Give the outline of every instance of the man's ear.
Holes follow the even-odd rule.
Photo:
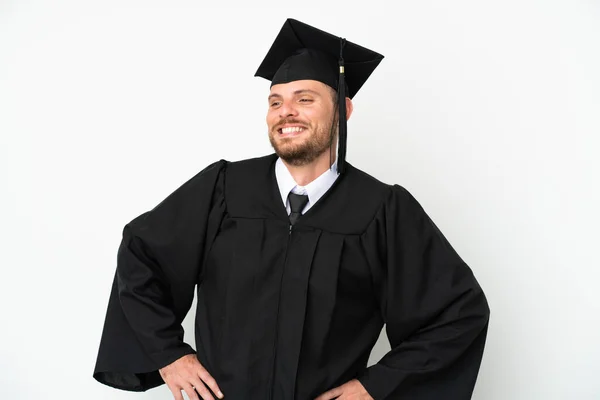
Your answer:
[[[345,100],[346,102],[346,119],[347,121],[350,117],[353,111],[353,105],[352,100],[348,97],[347,96]]]

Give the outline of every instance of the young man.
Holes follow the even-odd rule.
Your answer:
[[[486,337],[489,311],[485,296],[470,270],[415,200],[403,187],[383,184],[345,162],[346,120],[353,112],[351,99],[383,58],[379,54],[294,20],[288,20],[256,74],[271,80],[267,121],[274,155],[236,162],[219,161],[204,169],[151,210],[126,224],[94,376],[101,383],[122,389],[143,391],[166,382],[177,400],[184,390],[191,399],[222,397],[238,400],[339,399],[470,399],[477,375]],[[196,351],[183,341],[182,321],[191,306],[195,288],[198,296],[195,325]],[[392,349],[376,364],[367,368],[367,360],[384,324]]]

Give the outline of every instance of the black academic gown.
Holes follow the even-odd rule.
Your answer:
[[[307,400],[357,377],[374,399],[457,399],[470,399],[484,348],[489,312],[485,296],[470,270],[412,196],[403,187],[384,184],[350,165],[324,196],[291,228],[276,182],[274,170],[276,155],[265,157],[237,162],[218,161],[194,176],[153,209],[125,225],[94,376],[100,382],[124,390],[143,391],[164,383],[156,370],[187,354],[194,353],[216,380],[227,398],[237,400]],[[198,297],[195,324],[196,351],[184,342],[181,323],[192,304],[195,289]],[[367,368],[368,357],[384,325],[392,348],[377,364]]]

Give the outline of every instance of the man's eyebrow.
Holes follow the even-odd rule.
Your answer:
[[[293,92],[294,95],[297,95],[307,93],[312,94],[318,96],[320,96],[320,93],[316,91],[309,89],[301,89]],[[268,96],[268,100],[270,100],[273,98],[279,98],[283,97],[281,95],[277,93],[273,93]]]
[[[301,94],[308,93],[315,95],[320,96],[320,95],[321,94],[316,91],[309,89],[302,89],[294,92],[294,96],[295,95]]]

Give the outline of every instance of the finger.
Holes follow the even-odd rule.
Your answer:
[[[215,398],[210,393],[204,384],[200,379],[192,379],[192,383],[196,389],[196,390],[204,400],[215,400]]]
[[[224,396],[219,387],[216,381],[205,368],[199,372],[199,376],[202,380],[212,391],[212,392],[216,394],[220,399],[224,397]]]
[[[343,391],[344,390],[340,387],[336,387],[336,388],[330,390],[322,394],[314,400],[330,400],[342,395]]]
[[[187,384],[184,388],[184,390],[190,400],[200,400],[197,393],[196,392],[191,384]]]
[[[171,391],[173,395],[175,400],[184,400],[183,396],[180,389],[175,389],[168,385],[167,385]]]

